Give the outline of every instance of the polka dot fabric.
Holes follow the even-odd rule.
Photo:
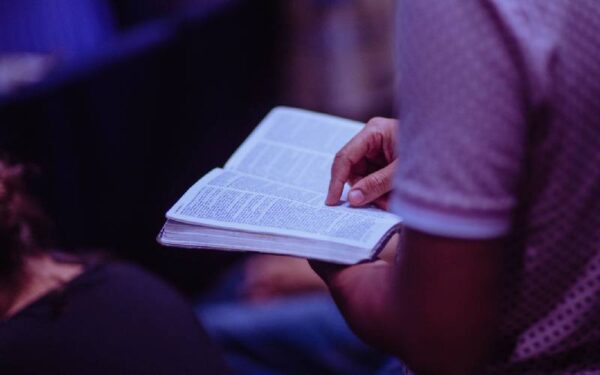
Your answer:
[[[434,234],[468,238],[485,238],[507,236],[513,240],[506,250],[510,258],[504,299],[505,307],[499,332],[497,356],[488,368],[488,373],[559,374],[600,374],[600,0],[401,0],[399,8],[400,131],[399,156],[401,163],[396,178],[392,207],[404,218],[407,226]]]

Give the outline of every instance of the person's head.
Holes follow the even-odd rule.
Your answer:
[[[25,181],[25,166],[18,164],[12,164],[0,157],[0,280],[5,280],[14,276],[20,271],[23,260],[26,256],[34,255],[40,253],[47,245],[49,223],[41,208],[29,193]]]

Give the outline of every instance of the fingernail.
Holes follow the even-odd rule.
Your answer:
[[[364,201],[364,195],[362,191],[358,189],[354,189],[356,190],[351,190],[348,195],[348,198],[351,204],[355,205],[359,205],[360,204]]]

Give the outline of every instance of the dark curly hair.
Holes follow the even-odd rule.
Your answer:
[[[26,168],[20,164],[12,164],[4,159],[0,159],[0,278],[10,277],[19,271],[24,257],[42,252],[48,245],[49,221],[40,206],[28,191],[25,180]]]

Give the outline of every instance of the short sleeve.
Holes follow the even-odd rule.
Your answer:
[[[522,175],[527,125],[527,87],[510,34],[503,26],[492,1],[462,0],[421,0],[400,2],[399,13],[400,129],[398,147],[400,165],[395,178],[391,209],[403,217],[405,225],[432,234],[454,237],[479,239],[501,237],[510,231],[514,209],[517,205],[518,187]]]

